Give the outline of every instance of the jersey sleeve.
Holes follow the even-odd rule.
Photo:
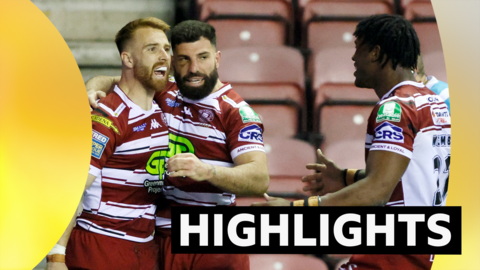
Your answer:
[[[415,136],[414,131],[415,116],[413,110],[407,105],[397,100],[391,100],[377,105],[372,112],[368,124],[366,142],[366,148],[370,151],[390,151],[404,156],[408,158],[412,158],[413,144]]]
[[[90,169],[89,173],[95,176],[98,176],[110,157],[113,155],[117,141],[119,141],[120,137],[120,127],[117,118],[108,115],[104,115],[97,112],[98,111],[93,111],[91,115],[92,125],[92,152],[91,156]]]
[[[226,121],[227,139],[227,143],[230,150],[231,158],[234,159],[242,154],[253,151],[258,151],[265,152],[264,148],[263,137],[264,127],[259,117],[253,109],[243,100],[239,100],[231,101],[228,97],[224,96],[222,100],[229,104],[224,104],[228,109],[229,107]]]

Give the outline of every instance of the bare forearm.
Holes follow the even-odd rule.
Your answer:
[[[394,187],[384,185],[382,186],[374,185],[372,179],[365,178],[334,193],[329,194],[321,197],[322,199],[321,206],[381,206],[385,205],[390,197]]]
[[[107,76],[96,76],[88,81],[85,85],[86,86],[87,92],[94,91],[102,91],[106,93],[110,91],[113,87],[113,85],[119,82],[120,78],[120,76],[113,77]]]
[[[210,165],[210,177],[206,179],[214,185],[226,191],[240,195],[262,195],[268,189],[269,179],[268,170],[261,165],[262,164],[250,163],[245,164],[230,168]]]
[[[57,243],[58,244],[62,246],[66,247],[69,238],[72,231],[74,227],[76,222],[76,218],[78,215],[83,209],[82,205],[82,201],[81,201],[78,206],[77,209],[70,222],[63,234]]]

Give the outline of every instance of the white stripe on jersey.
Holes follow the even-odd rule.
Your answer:
[[[205,126],[199,122],[194,122],[189,119],[183,119],[167,112],[165,115],[169,124],[169,126],[181,135],[188,135],[189,137],[193,137],[204,140],[224,144],[226,139],[226,134],[214,128]],[[181,131],[175,128],[180,126],[182,129]]]
[[[100,175],[101,171],[100,169],[92,165],[90,165],[89,172],[89,174],[94,175],[92,176],[98,177]]]
[[[150,175],[146,170],[142,170],[138,169],[134,171],[110,168],[104,168],[102,172],[102,181],[112,183],[123,185],[143,186],[143,182],[146,180],[159,180],[159,175]]]
[[[115,149],[114,155],[128,155],[139,154],[151,151],[153,149],[159,148],[163,148],[168,149],[168,144],[167,140],[163,136],[167,136],[168,131],[152,134],[151,137],[147,137],[135,140],[130,141],[122,144]]]
[[[156,217],[156,227],[165,228],[171,228],[171,219],[167,218],[160,217]]]
[[[99,211],[97,211],[99,215],[107,216],[107,217],[115,219],[129,219],[127,220],[138,218],[154,219],[155,209],[156,211],[156,206],[152,204],[148,205],[133,205],[111,202],[101,202]]]
[[[385,103],[389,101],[398,100],[405,102],[413,101],[415,100],[414,97],[402,98],[403,97],[394,96],[393,97],[387,98],[383,100],[382,100],[377,104],[381,104],[380,105]]]
[[[222,99],[228,103],[233,107],[235,108],[239,108],[245,106],[246,106],[249,104],[244,101],[241,101],[241,102],[237,104],[234,100],[230,99],[228,96],[224,95],[223,94]]]
[[[386,203],[386,206],[399,206],[399,205],[403,206],[404,204],[404,200],[398,200],[400,201],[395,201]]]
[[[107,106],[102,103],[98,103],[99,107],[107,112],[113,117],[118,117],[115,115],[115,111],[111,109]]]
[[[177,202],[178,203],[189,205],[204,206],[230,205],[235,203],[235,195],[228,193],[215,193],[193,192],[186,192],[179,189],[173,186],[164,186],[164,193],[166,198]]]
[[[264,146],[263,145],[255,144],[252,144],[248,145],[244,145],[236,148],[232,150],[230,154],[232,158],[232,160],[236,158],[238,156],[245,153],[253,151],[258,151],[265,152]]]
[[[401,146],[391,144],[381,143],[373,143],[371,146],[369,151],[379,150],[383,151],[387,151],[396,153],[404,156],[410,159],[412,156],[412,152],[409,150]]]
[[[90,221],[87,220],[82,218],[78,218],[77,221],[77,225],[78,225],[88,231],[89,231],[112,237],[123,239],[136,242],[144,243],[153,240],[153,236],[151,234],[149,237],[145,238],[141,238],[128,235],[124,232],[101,227],[101,226],[95,224]]]

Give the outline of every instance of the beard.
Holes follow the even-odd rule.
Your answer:
[[[193,100],[198,100],[202,99],[211,94],[217,82],[218,78],[218,73],[216,65],[214,69],[208,76],[205,74],[199,72],[187,74],[184,78],[178,73],[174,71],[174,76],[179,90],[182,95],[187,98]],[[186,85],[188,79],[193,77],[203,77],[204,83],[202,86],[197,87],[193,87]]]
[[[167,82],[169,73],[169,72],[168,68],[163,79],[159,79],[153,78],[154,72],[154,71],[156,67],[155,65],[152,69],[150,69],[146,66],[139,66],[135,65],[133,69],[134,73],[134,77],[142,84],[144,88],[148,90],[152,90],[156,92],[163,91],[166,87]]]

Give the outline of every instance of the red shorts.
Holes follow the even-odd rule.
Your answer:
[[[150,241],[146,243],[139,243],[112,237],[87,231],[77,226],[73,230],[68,242],[66,254],[66,264],[69,270],[75,269],[82,270],[88,269],[95,270],[115,269],[136,270],[142,269],[153,270],[157,270],[158,266],[157,262],[158,256],[158,246],[155,241]]]
[[[170,229],[157,229],[155,235],[155,241],[157,241],[160,250],[159,257],[159,261],[160,263],[164,262],[164,266],[163,270],[249,270],[250,267],[248,254],[171,254],[171,234]],[[162,264],[159,268],[162,270]]]
[[[432,266],[433,260],[433,255],[376,255],[370,254],[372,255],[353,255],[350,259],[348,263],[342,265],[338,270],[381,270],[385,269],[392,270],[430,270]]]

